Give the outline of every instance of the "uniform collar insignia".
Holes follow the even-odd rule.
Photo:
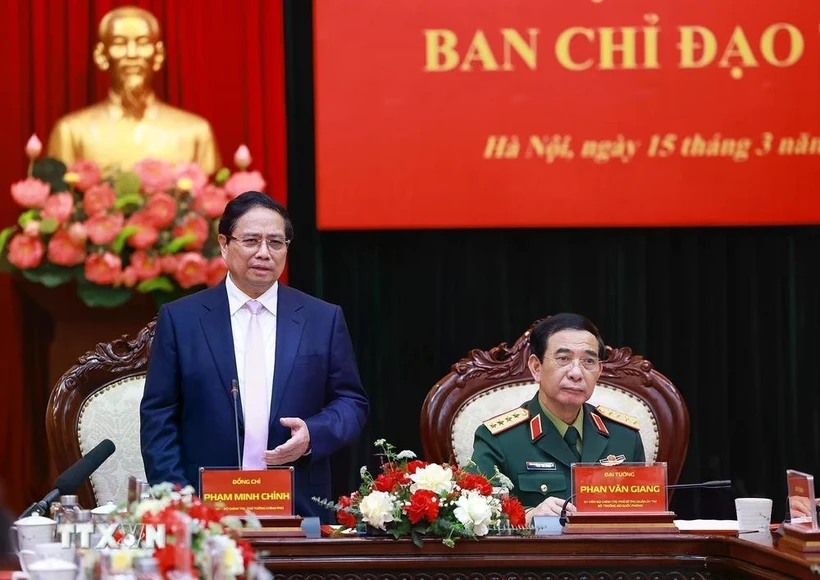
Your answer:
[[[531,418],[529,424],[532,442],[540,437],[543,433],[541,421],[541,417],[540,413]]]
[[[604,423],[603,419],[597,414],[593,412],[590,412],[590,416],[592,420],[600,434],[609,437],[609,432],[607,428]]]

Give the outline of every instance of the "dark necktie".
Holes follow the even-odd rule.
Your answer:
[[[577,462],[581,462],[581,456],[579,451],[577,445],[579,438],[579,434],[577,430],[574,426],[569,426],[564,436],[564,438],[568,445],[570,450],[576,458]]]

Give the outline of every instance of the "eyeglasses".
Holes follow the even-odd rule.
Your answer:
[[[576,359],[566,355],[558,355],[554,357],[547,357],[555,362],[557,366],[563,368],[572,366],[577,362],[581,368],[589,372],[597,371],[601,365],[601,360],[596,357],[587,356]]]
[[[264,242],[269,250],[274,253],[279,253],[286,250],[291,240],[273,237],[268,238],[251,236],[239,238],[232,236],[226,236],[229,240],[233,240],[237,242],[245,249],[249,251],[258,251],[262,244]]]

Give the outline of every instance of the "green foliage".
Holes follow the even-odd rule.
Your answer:
[[[141,183],[139,178],[134,172],[122,172],[115,177],[114,182],[114,189],[118,198],[135,195],[139,197]]]
[[[160,249],[160,255],[166,255],[175,254],[184,248],[184,246],[192,242],[196,241],[196,237],[192,234],[186,234],[176,238]]]
[[[410,534],[412,542],[416,547],[421,548],[423,547],[423,535],[426,531],[426,527],[423,528],[423,531],[419,531],[416,526],[411,530]]]
[[[137,292],[143,293],[147,293],[159,291],[167,293],[173,292],[175,287],[172,281],[167,276],[159,276],[140,282],[136,288]]]
[[[11,236],[16,230],[18,226],[10,226],[0,231],[0,255],[2,255],[6,245],[8,241]]]
[[[41,233],[46,234],[52,234],[58,230],[59,224],[55,219],[51,218],[47,218],[40,221],[40,225],[39,228]]]
[[[132,207],[137,208],[143,204],[143,199],[141,195],[137,194],[124,194],[126,195],[118,196],[114,204],[115,210],[122,211],[127,211]]]
[[[51,193],[66,191],[69,189],[63,178],[67,170],[66,165],[62,162],[53,158],[45,157],[34,162],[32,169],[32,176],[48,184],[51,188]]]
[[[121,254],[124,248],[124,245],[128,238],[139,231],[139,226],[133,225],[129,225],[124,227],[111,244],[112,251],[117,254]]]
[[[82,301],[90,307],[115,308],[124,304],[133,296],[133,292],[130,288],[124,287],[104,286],[93,283],[84,278],[78,279],[78,294]]]
[[[216,184],[222,186],[229,178],[231,174],[230,170],[228,168],[222,167],[216,174],[214,179]]]
[[[44,264],[34,269],[27,269],[21,270],[22,275],[27,279],[33,282],[42,284],[50,288],[56,287],[69,281],[77,277],[78,272],[81,271],[79,267],[67,267],[50,264]]]
[[[27,224],[38,217],[38,210],[34,209],[29,209],[21,214],[18,218],[18,224],[21,228],[25,228]]]
[[[314,495],[311,499],[322,507],[328,510],[333,511],[337,511],[340,509],[344,509],[342,505],[336,502],[331,501]]]

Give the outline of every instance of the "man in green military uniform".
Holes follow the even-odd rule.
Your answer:
[[[534,398],[520,407],[487,420],[476,430],[472,460],[476,469],[488,476],[493,476],[496,467],[511,480],[515,487],[512,492],[527,509],[527,523],[535,515],[560,515],[564,502],[570,495],[570,467],[572,463],[602,462],[609,465],[625,462],[645,462],[645,456],[637,419],[604,407],[593,407],[585,402],[591,397],[601,372],[605,349],[603,340],[594,324],[582,315],[565,313],[555,315],[539,323],[531,333],[528,366],[540,389]],[[571,515],[576,510],[570,502],[566,512]]]

